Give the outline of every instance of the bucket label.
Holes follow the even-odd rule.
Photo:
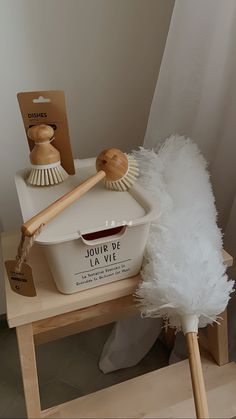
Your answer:
[[[128,274],[131,268],[132,258],[122,258],[121,243],[120,241],[113,241],[103,244],[97,245],[92,247],[88,246],[85,246],[85,251],[83,257],[83,261],[80,266],[84,268],[75,273],[76,279],[75,285],[79,286],[87,284],[107,278],[122,276],[129,276]]]

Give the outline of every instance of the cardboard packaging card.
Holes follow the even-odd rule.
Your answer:
[[[55,131],[55,139],[53,142],[53,146],[57,148],[60,153],[61,160],[61,164],[68,174],[72,175],[75,174],[75,169],[69,135],[68,123],[67,118],[65,100],[65,96],[63,91],[36,91],[32,92],[22,92],[17,94],[19,104],[22,116],[30,150],[34,147],[34,142],[27,137],[27,129],[34,125],[45,124],[52,126]]]

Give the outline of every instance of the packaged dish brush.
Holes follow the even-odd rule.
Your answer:
[[[54,179],[48,182],[44,180],[44,175],[42,178],[38,176],[36,181],[30,177],[30,171],[26,176],[34,186],[47,186],[50,184],[56,184],[61,181],[63,181],[66,174],[73,175],[75,172],[69,134],[65,100],[65,95],[63,91],[44,91],[22,92],[17,94],[19,104],[30,151],[34,155],[32,171],[39,172],[45,170],[45,164],[53,162],[49,168],[49,176],[51,172]],[[56,152],[59,157],[59,165],[54,156]],[[62,176],[57,175],[58,167]],[[54,155],[50,152],[54,147]],[[51,144],[51,140],[53,143],[47,147],[47,142]],[[36,159],[36,154],[38,154],[39,159]],[[44,134],[42,130],[44,126]],[[42,127],[41,132],[39,127]],[[32,165],[32,157],[31,162]]]

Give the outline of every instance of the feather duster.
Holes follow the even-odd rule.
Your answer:
[[[203,327],[217,320],[219,314],[223,312],[226,307],[233,288],[233,281],[228,280],[222,256],[222,235],[216,223],[217,216],[213,194],[206,163],[196,144],[189,139],[173,135],[157,150],[146,150],[142,148],[134,153],[140,168],[140,182],[153,196],[159,203],[161,215],[151,226],[143,267],[141,273],[142,281],[136,293],[142,314],[151,317],[162,317],[168,320],[170,326],[183,330],[185,334],[191,332],[197,333],[199,327]],[[198,415],[208,416],[202,410]]]

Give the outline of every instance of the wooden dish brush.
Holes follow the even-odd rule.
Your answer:
[[[100,153],[96,160],[96,165],[97,173],[89,178],[44,209],[22,225],[22,234],[31,237],[41,226],[46,224],[66,208],[73,203],[88,191],[100,181],[104,178],[106,187],[113,190],[122,192],[132,187],[138,176],[139,171],[138,168],[137,163],[133,156],[128,155],[117,149],[111,148],[113,149],[107,149]]]
[[[54,138],[54,131],[52,127],[48,125],[36,125],[30,128],[29,128],[27,132],[28,136],[35,144],[30,154],[30,160],[32,165],[32,169],[28,178],[27,181],[30,185],[37,186],[45,186],[54,185],[62,182],[68,177],[67,173],[61,165],[60,158],[60,154],[58,150],[51,144]]]

